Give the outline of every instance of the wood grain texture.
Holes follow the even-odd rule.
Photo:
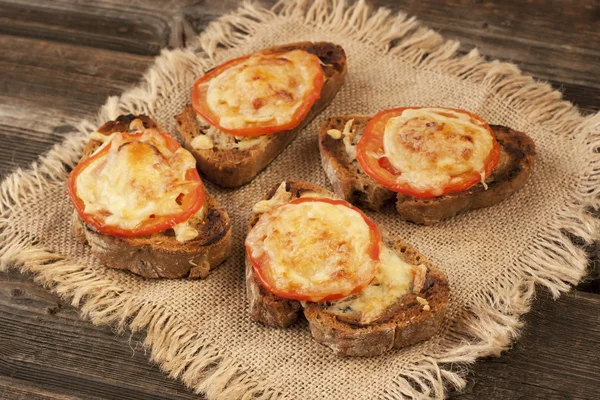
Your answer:
[[[51,388],[45,388],[43,384],[38,383],[25,380],[16,379],[6,376],[0,376],[0,399],[23,400],[78,400],[84,398],[71,394],[61,393]],[[92,399],[92,397],[88,397],[88,399]]]
[[[107,327],[98,327],[78,317],[77,310],[32,282],[29,278],[14,271],[0,276],[0,398],[38,398],[43,399],[62,398],[103,399],[186,399],[198,398],[185,390],[180,383],[170,380],[155,366],[147,363],[147,355],[140,343],[142,335],[117,336]],[[503,357],[486,359],[477,363],[475,370],[469,377],[469,387],[464,393],[450,393],[451,397],[461,400],[482,399],[496,400],[505,399],[553,399],[596,400],[600,386],[600,368],[597,362],[600,356],[600,296],[574,291],[554,303],[545,292],[540,295],[532,312],[525,317],[527,325],[520,340]],[[16,397],[1,397],[4,392]]]
[[[160,2],[120,2],[100,1],[75,3],[67,0],[39,1],[17,1],[3,0],[0,7],[0,32],[17,36],[64,42],[98,48],[103,48],[131,53],[154,55],[169,44],[171,30],[170,25],[170,13],[166,7],[161,10],[156,7],[148,8],[152,3],[156,6]]]
[[[56,112],[56,108],[36,107],[35,103],[22,100],[13,99],[10,104],[4,104],[0,109],[0,161],[0,175],[3,176],[18,167],[25,167],[38,158],[40,154],[48,150],[66,134],[74,130],[81,117]],[[35,109],[35,118],[32,118],[31,109]],[[23,146],[24,141],[29,145]]]
[[[579,399],[593,400],[600,397],[600,367],[598,361],[600,351],[600,296],[583,292],[576,292],[564,296],[555,303],[546,292],[541,291],[533,309],[525,318],[526,324],[521,337],[514,345],[512,349],[499,358],[488,358],[477,363],[476,367],[469,379],[469,388],[466,393],[451,395],[454,399],[465,400],[487,399],[491,400],[514,399],[544,399],[548,400]]]
[[[37,39],[15,37],[7,35],[0,35],[0,51],[2,55],[0,59],[0,92],[3,102],[9,105],[16,100],[24,100],[30,102],[33,113],[30,117],[35,117],[36,107],[52,108],[64,114],[79,117],[93,115],[99,106],[103,104],[108,96],[120,94],[126,87],[139,81],[145,71],[153,61],[153,57],[91,48],[83,46]]]
[[[515,63],[525,72],[543,80],[548,81],[584,111],[597,111],[600,107],[600,36],[597,32],[600,28],[600,3],[596,0],[562,0],[558,1],[520,0],[450,0],[446,1],[432,0],[370,0],[374,6],[384,6],[396,11],[401,10],[409,15],[414,15],[430,27],[440,32],[445,38],[459,40],[461,44],[460,50],[465,53],[475,47],[485,56]]]
[[[0,387],[18,393],[32,393],[40,396],[65,395],[86,399],[189,399],[197,397],[183,388],[181,384],[167,378],[156,365],[148,364],[146,352],[140,343],[143,335],[118,336],[108,327],[97,327],[79,317],[77,310],[32,282],[30,278],[14,272],[0,276]],[[36,382],[33,387],[25,382]]]
[[[214,18],[237,7],[240,0],[159,0],[99,0],[92,2],[73,0],[0,0],[0,177],[17,166],[24,167],[73,129],[80,119],[92,116],[109,95],[116,95],[139,80],[161,48],[182,45]],[[0,274],[0,399],[162,399],[197,398],[152,365],[138,342],[143,336],[116,336],[108,327],[96,327],[78,317],[77,311],[15,271]],[[463,53],[476,46],[486,56],[517,63],[524,71],[549,82],[584,111],[598,111],[600,106],[600,3],[596,0],[497,0],[367,0],[376,7],[382,5],[414,15],[446,37],[461,40]],[[599,295],[576,292],[553,302],[541,294],[531,314],[525,316],[526,326],[521,339],[502,357],[477,361],[467,391],[451,394],[458,399],[599,399]],[[597,268],[580,288],[598,293],[600,286]],[[598,245],[590,247],[594,265],[598,264],[600,249]],[[266,4],[273,4],[275,0],[262,0]]]

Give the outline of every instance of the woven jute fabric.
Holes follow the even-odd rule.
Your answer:
[[[271,10],[248,4],[212,23],[188,48],[162,52],[139,86],[108,100],[95,121],[88,121],[28,169],[16,171],[1,184],[1,268],[15,267],[33,273],[37,281],[72,301],[94,323],[147,332],[145,343],[162,369],[210,399],[360,399],[441,398],[448,387],[463,387],[465,365],[484,355],[499,354],[518,336],[522,314],[528,311],[535,284],[546,285],[556,297],[583,277],[587,263],[586,253],[568,238],[575,237],[588,244],[596,238],[599,224],[588,212],[598,205],[600,115],[584,117],[549,86],[522,75],[514,65],[483,59],[475,49],[466,55],[457,55],[458,43],[446,40],[405,15],[370,9],[362,1],[349,5],[340,0],[284,1]],[[452,291],[447,316],[438,334],[425,343],[372,358],[339,358],[312,340],[306,322],[285,330],[260,326],[249,317],[245,295],[243,239],[251,207],[269,188],[285,179],[303,179],[329,188],[319,160],[317,133],[321,120],[339,114],[370,114],[391,107],[425,105],[464,108],[480,115],[490,123],[505,125],[527,133],[536,143],[538,156],[534,171],[526,185],[510,199],[490,208],[468,212],[431,228],[402,222],[391,208],[371,216],[392,236],[399,236],[415,246],[448,275]],[[229,211],[233,224],[233,250],[228,260],[202,281],[148,280],[100,266],[86,247],[71,238],[72,207],[65,191],[68,172],[77,162],[90,132],[103,122],[125,113],[146,113],[173,132],[175,117],[189,101],[193,81],[210,68],[229,59],[278,44],[305,41],[331,41],[344,47],[348,57],[348,79],[330,106],[269,166],[251,183],[236,190],[224,190],[207,183],[207,188]]]

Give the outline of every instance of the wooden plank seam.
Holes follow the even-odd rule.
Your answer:
[[[518,336],[521,325],[520,316],[528,311],[536,283],[546,286],[556,298],[584,276],[587,257],[584,250],[571,242],[565,231],[591,243],[598,238],[599,222],[586,209],[600,207],[600,156],[595,150],[600,147],[600,114],[584,117],[548,85],[522,75],[516,66],[498,61],[487,62],[475,49],[464,56],[457,56],[458,42],[444,40],[436,33],[403,14],[392,16],[388,10],[382,9],[372,12],[362,0],[349,7],[341,0],[318,0],[311,3],[303,1],[282,1],[269,10],[246,4],[236,12],[224,16],[212,23],[187,49],[162,52],[154,67],[147,72],[141,85],[107,101],[95,121],[82,123],[77,134],[68,137],[27,170],[18,170],[3,181],[0,187],[0,270],[14,267],[34,273],[37,282],[67,298],[96,324],[113,324],[120,329],[147,330],[145,344],[152,349],[152,358],[166,371],[197,392],[204,392],[209,399],[250,398],[266,400],[283,397],[278,389],[264,384],[240,366],[223,350],[217,349],[198,332],[184,325],[160,304],[140,301],[89,269],[36,244],[34,238],[11,229],[10,212],[26,205],[31,193],[40,191],[49,185],[66,179],[68,172],[77,162],[89,135],[101,121],[112,119],[124,112],[152,114],[162,92],[180,79],[174,71],[184,68],[209,69],[219,48],[236,46],[267,22],[277,18],[288,18],[305,24],[323,27],[385,49],[398,58],[417,61],[420,67],[441,69],[462,79],[485,85],[501,96],[506,103],[527,112],[534,122],[554,126],[555,131],[572,131],[572,140],[583,149],[580,155],[585,171],[570,204],[556,214],[522,258],[499,278],[494,289],[484,288],[473,294],[483,306],[468,311],[464,324],[453,326],[447,341],[449,352],[435,357],[425,356],[398,375],[386,397],[442,398],[445,382],[459,389],[465,386],[464,375],[451,369],[450,364],[469,364],[479,357],[499,354]]]

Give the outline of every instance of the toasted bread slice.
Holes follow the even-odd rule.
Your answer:
[[[102,263],[111,268],[127,270],[147,278],[187,278],[192,279],[205,278],[210,270],[225,260],[231,250],[231,226],[228,214],[206,190],[202,216],[194,220],[194,228],[198,230],[198,237],[183,243],[176,240],[175,235],[172,229],[150,235],[131,237],[116,237],[100,233],[89,226],[74,211],[72,230],[73,235],[81,242],[90,245],[92,253]],[[146,116],[131,115],[119,116],[117,120],[108,122],[98,129],[99,134],[109,135],[114,132],[129,131],[131,123],[135,120],[141,121],[145,128],[157,128],[157,124]],[[89,157],[103,142],[91,139],[84,150],[81,162]]]
[[[423,265],[426,271],[418,287],[414,286],[412,292],[402,296],[377,319],[371,323],[362,325],[352,318],[331,313],[328,309],[329,303],[302,303],[298,301],[282,298],[266,290],[256,276],[250,262],[245,260],[247,293],[252,318],[267,325],[284,328],[294,323],[300,316],[302,311],[309,323],[312,336],[319,342],[331,348],[339,356],[376,356],[392,348],[404,347],[430,338],[440,326],[447,308],[449,295],[449,288],[446,276],[422,256],[419,252],[403,241],[386,239],[386,245],[404,261],[413,265]],[[285,188],[290,201],[310,192],[329,197],[335,197],[334,194],[318,186],[303,181],[287,181]],[[261,213],[254,213],[248,223],[249,231],[257,222]],[[277,194],[278,185],[272,189],[262,200],[270,200]]]
[[[224,187],[237,187],[249,182],[284,150],[299,133],[307,125],[332,101],[335,95],[342,85],[347,71],[345,53],[341,47],[328,42],[302,42],[273,47],[263,51],[267,53],[275,53],[300,49],[316,55],[320,58],[325,78],[320,98],[315,102],[305,119],[296,127],[290,130],[252,138],[239,138],[212,128],[220,141],[211,140],[212,148],[202,149],[192,147],[192,139],[202,135],[206,135],[211,127],[207,123],[200,121],[191,105],[186,106],[182,113],[176,116],[176,120],[181,141],[185,147],[197,158],[198,168],[211,182]]]
[[[376,182],[364,172],[355,158],[355,146],[368,122],[371,117],[359,115],[348,115],[335,117],[323,123],[319,135],[319,142],[322,164],[336,194],[353,204],[373,210],[379,210],[387,201],[396,198],[396,209],[403,219],[417,224],[430,225],[468,210],[491,206],[503,201],[522,187],[531,173],[535,160],[535,146],[530,137],[523,133],[504,126],[491,125],[492,132],[500,145],[501,153],[500,163],[493,172],[485,181],[487,188],[481,183],[475,185],[463,192],[445,195],[431,199],[420,199],[394,192]],[[343,132],[340,136],[336,131]]]

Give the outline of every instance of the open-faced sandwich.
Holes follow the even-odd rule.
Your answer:
[[[525,134],[504,126],[494,125],[490,126],[478,116],[463,110],[434,107],[408,107],[382,111],[373,117],[352,115],[335,117],[323,123],[319,136],[319,142],[323,167],[337,194],[351,203],[377,210],[388,200],[395,199],[397,211],[403,219],[421,224],[432,224],[467,210],[491,206],[505,199],[522,187],[530,174],[535,160],[535,147],[533,141]]]
[[[192,101],[176,119],[183,145],[196,157],[199,170],[211,181],[223,187],[236,187],[249,182],[277,156],[298,134],[306,125],[330,103],[342,85],[346,72],[346,58],[342,47],[326,42],[302,42],[269,48],[250,55],[229,61],[209,71],[194,83]]]
[[[319,342],[329,347],[338,355],[351,356],[371,356],[380,354],[392,348],[404,347],[430,338],[438,329],[447,309],[449,290],[446,276],[415,249],[400,239],[382,237],[378,226],[361,211],[322,188],[302,181],[287,181],[275,187],[254,206],[246,242],[246,284],[251,316],[257,321],[276,327],[287,328],[303,313],[309,323],[312,336]]]
[[[75,208],[73,223],[73,235],[82,242],[89,244],[92,252],[103,264],[113,268],[127,270],[148,278],[205,278],[210,270],[226,258],[231,248],[230,220],[226,212],[205,189],[197,171],[194,157],[146,115],[135,116],[130,114],[106,123],[92,134],[79,163],[70,174],[68,185],[69,194]]]

